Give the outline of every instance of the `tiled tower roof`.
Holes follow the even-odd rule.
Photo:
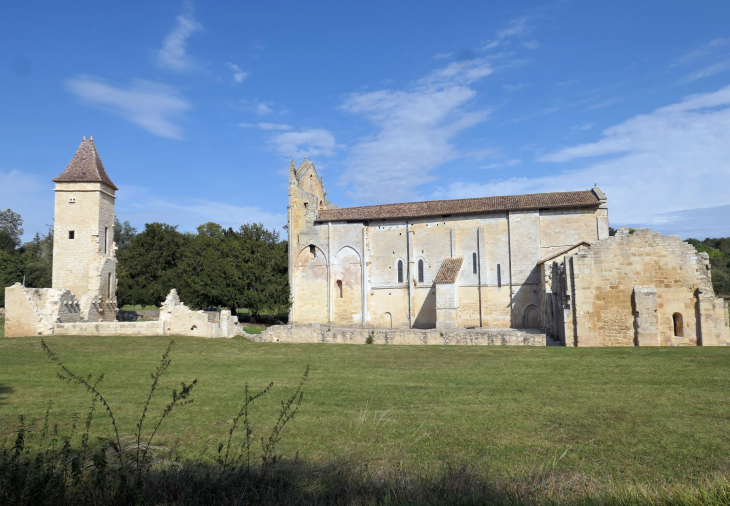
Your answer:
[[[115,190],[118,190],[107,174],[94,144],[93,140],[86,140],[85,137],[65,171],[51,181],[57,182],[96,182],[103,183]]]

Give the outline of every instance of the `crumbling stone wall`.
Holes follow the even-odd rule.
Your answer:
[[[560,337],[566,345],[590,346],[673,345],[727,345],[730,341],[725,302],[714,297],[711,284],[709,259],[676,236],[666,236],[647,229],[639,229],[632,233],[625,228],[618,231],[616,235],[579,248],[553,264],[551,284],[551,294],[563,311]],[[555,319],[545,322],[544,328],[555,329]]]

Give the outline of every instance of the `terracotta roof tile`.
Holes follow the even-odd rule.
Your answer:
[[[582,191],[530,194],[523,195],[486,197],[465,199],[428,201],[392,204],[320,210],[317,222],[340,221],[365,221],[379,219],[412,218],[445,215],[524,210],[548,208],[560,208],[598,206],[600,201],[596,194],[592,190]]]
[[[584,241],[568,247],[561,250],[556,253],[551,254],[547,257],[539,261],[536,265],[540,265],[544,263],[554,259],[567,253],[572,250],[581,246],[586,246],[590,247],[590,243]]]
[[[459,274],[463,262],[463,258],[448,258],[443,260],[442,264],[434,281],[435,284],[449,284],[455,282]]]
[[[115,190],[118,190],[107,174],[92,140],[83,140],[71,161],[63,173],[62,173],[51,181],[58,182],[97,182],[106,184]]]

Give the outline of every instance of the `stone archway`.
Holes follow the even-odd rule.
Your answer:
[[[309,245],[302,249],[297,258],[294,267],[295,280],[294,284],[296,292],[294,298],[296,323],[311,323],[315,322],[328,323],[328,309],[327,264],[326,257],[321,249],[314,245]]]
[[[536,306],[531,305],[526,308],[523,319],[523,325],[525,328],[529,328],[540,329],[540,313]]]

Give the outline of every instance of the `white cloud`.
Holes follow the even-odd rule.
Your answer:
[[[532,27],[528,23],[528,18],[524,17],[516,19],[510,21],[505,28],[501,29],[496,32],[496,39],[489,42],[480,49],[484,51],[492,49],[504,44],[509,38],[528,34],[532,31]],[[530,49],[536,49],[540,44],[534,40],[532,41],[524,42],[523,45]]]
[[[522,161],[518,159],[513,159],[505,162],[497,163],[493,163],[479,168],[488,169],[495,169],[515,166],[521,163]]]
[[[682,79],[683,83],[691,82],[703,78],[712,76],[730,69],[730,59],[725,60],[705,67],[689,74]]]
[[[269,108],[266,104],[260,103],[255,107],[254,111],[258,114],[262,115],[271,114],[269,113],[273,112],[271,108]]]
[[[437,54],[432,58],[437,59],[445,59],[451,57],[453,53],[451,52],[447,52],[449,53],[439,53]]]
[[[609,214],[613,223],[666,223],[672,213],[727,204],[727,189],[730,183],[730,85],[715,92],[689,96],[680,102],[634,117],[603,131],[603,138],[593,143],[569,147],[541,156],[540,161],[565,163],[591,157],[608,157],[579,168],[537,178],[512,178],[492,181],[486,184],[466,183],[455,183],[442,195],[449,198],[587,189],[596,181],[609,197]],[[717,216],[707,214],[707,220],[720,220]]]
[[[467,107],[477,93],[468,85],[490,74],[492,70],[484,58],[452,63],[429,74],[404,91],[384,90],[352,94],[340,108],[346,111],[363,116],[379,130],[375,135],[362,139],[352,147],[341,182],[352,186],[352,196],[357,200],[393,201],[414,197],[413,189],[434,179],[428,172],[440,165],[459,156],[450,140],[460,132],[484,120],[487,111],[469,111]]]
[[[571,130],[576,131],[586,131],[591,129],[596,125],[593,123],[585,123],[587,124],[577,125],[571,127]]]
[[[287,130],[291,130],[292,128],[291,126],[286,124],[264,123],[258,123],[257,125],[259,129],[266,130],[281,130],[285,131]]]
[[[188,102],[178,97],[176,91],[170,87],[142,80],[135,80],[130,88],[125,89],[113,86],[93,76],[80,76],[66,81],[66,89],[91,105],[107,110],[119,115],[158,136],[176,139],[182,138],[182,129],[174,122],[191,106]]]
[[[233,69],[233,77],[234,81],[238,83],[242,83],[249,73],[243,71],[238,65],[228,62],[227,64],[232,71]]]
[[[168,199],[159,197],[153,190],[143,187],[121,185],[117,194],[116,213],[120,220],[129,220],[139,231],[143,230],[145,223],[160,222],[178,226],[181,231],[195,231],[198,225],[208,222],[215,222],[226,228],[231,227],[236,230],[244,223],[262,223],[269,229],[277,229],[280,233],[287,220],[285,213],[271,213],[254,206],[239,206],[231,204],[191,198],[177,195],[172,203]]]
[[[195,32],[202,30],[202,25],[194,19],[192,7],[190,3],[185,3],[184,13],[178,16],[176,24],[172,31],[164,38],[162,48],[158,51],[157,58],[157,63],[158,67],[175,71],[182,71],[188,69],[191,64],[190,59],[186,52],[187,39]]]
[[[271,139],[271,143],[278,152],[284,155],[288,158],[295,158],[310,157],[319,155],[328,156],[333,156],[337,147],[334,136],[328,131],[321,129],[310,129],[299,132],[288,132],[276,135]]]

